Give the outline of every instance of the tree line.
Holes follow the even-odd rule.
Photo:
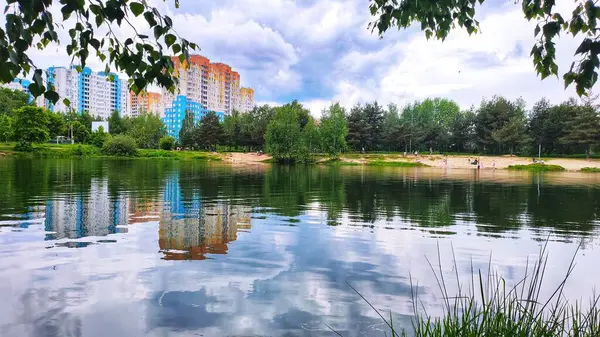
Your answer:
[[[591,94],[580,101],[573,98],[559,104],[552,104],[546,99],[540,99],[529,112],[523,99],[510,100],[500,96],[484,99],[478,107],[462,110],[456,102],[441,97],[410,103],[401,108],[392,103],[385,107],[376,102],[356,105],[348,110],[336,103],[323,110],[319,119],[314,118],[306,108],[296,101],[277,107],[266,105],[258,106],[246,113],[233,112],[221,121],[214,112],[206,113],[198,123],[192,112],[187,111],[177,141],[166,136],[166,128],[158,116],[152,114],[123,118],[115,111],[108,120],[111,135],[127,135],[134,139],[138,147],[171,149],[175,146],[194,149],[214,150],[225,147],[232,151],[264,151],[272,155],[276,161],[293,162],[310,162],[316,154],[325,154],[337,159],[344,151],[363,152],[424,152],[533,155],[540,151],[545,155],[590,155],[600,146],[600,123],[598,97]],[[11,140],[33,142],[42,142],[61,136],[72,136],[76,142],[98,144],[103,137],[91,132],[91,122],[98,119],[86,113],[57,114],[40,109],[37,113],[19,113],[21,107],[30,107],[27,94],[7,89],[0,89],[0,141]]]

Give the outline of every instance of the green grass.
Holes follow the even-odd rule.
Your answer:
[[[103,154],[100,149],[91,145],[83,144],[36,144],[32,152],[19,152],[14,150],[16,143],[0,143],[0,152],[10,156],[28,158],[118,158],[113,156],[107,156]],[[218,161],[222,160],[220,155],[212,152],[188,151],[172,151],[153,149],[138,149],[136,158],[160,158],[182,160],[195,160]]]
[[[373,160],[375,161],[370,161],[366,164],[369,166],[384,167],[427,167],[428,165],[418,162],[411,162],[397,161],[393,161]]]
[[[557,165],[539,164],[531,164],[527,165],[514,165],[508,166],[509,171],[510,170],[525,171],[540,172],[546,172],[565,171],[565,168],[561,166]]]
[[[507,285],[507,281],[492,270],[490,262],[487,275],[480,270],[475,272],[471,264],[471,279],[465,284],[461,281],[456,263],[453,268],[455,275],[451,276],[457,283],[457,293],[450,293],[448,289],[449,280],[445,279],[448,275],[442,272],[440,252],[438,247],[438,271],[428,259],[428,262],[442,298],[443,314],[439,317],[430,316],[419,297],[419,286],[411,280],[413,315],[411,328],[394,326],[391,315],[387,319],[357,290],[349,284],[352,289],[376,311],[391,332],[391,336],[440,337],[477,337],[481,336],[506,337],[520,336],[535,337],[595,337],[600,336],[600,296],[592,295],[588,304],[568,302],[563,295],[566,283],[573,270],[576,252],[563,278],[557,280],[557,286],[548,298],[542,298],[540,294],[548,261],[547,246],[543,245],[538,258],[531,264],[528,259],[524,275],[512,287]]]
[[[585,167],[580,170],[581,172],[596,173],[600,172],[600,168],[594,167]]]
[[[330,159],[329,159],[317,162],[317,164],[321,165],[338,166],[360,166],[360,163],[343,161],[339,159],[336,159],[332,158]]]

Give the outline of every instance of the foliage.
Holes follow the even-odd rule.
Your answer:
[[[559,140],[562,143],[567,145],[583,147],[584,151],[588,156],[590,154],[592,145],[597,144],[600,139],[600,117],[598,116],[598,112],[589,106],[583,106],[576,109],[576,114],[574,118],[566,122],[565,133]]]
[[[113,111],[108,119],[109,127],[109,131],[111,135],[115,135],[122,134],[126,133],[128,130],[126,123],[122,117],[121,117],[119,112],[115,110],[116,111]],[[91,127],[91,120],[90,122],[90,129]]]
[[[14,131],[16,140],[25,144],[40,143],[48,142],[49,136],[48,124],[49,122],[48,115],[44,109],[42,108],[31,106],[24,106],[15,111]]]
[[[77,120],[73,122],[71,122],[70,128],[72,129],[73,135],[73,140],[78,143],[87,143],[89,140],[91,136],[90,128],[86,127],[81,121]]]
[[[600,168],[594,167],[585,167],[580,170],[580,171],[585,172],[592,173],[596,173],[600,172]]]
[[[173,149],[175,144],[175,139],[172,137],[168,136],[164,136],[160,138],[159,143],[159,149],[168,151]]]
[[[196,130],[196,126],[194,120],[194,114],[191,110],[186,110],[184,119],[182,125],[182,127],[179,132],[179,143],[184,147],[189,147],[194,148],[196,145],[196,140],[195,136]]]
[[[8,115],[4,114],[0,114],[0,141],[2,141],[6,142],[12,139],[14,135],[13,128],[13,119]]]
[[[250,112],[242,114],[240,120],[240,144],[246,147],[250,150],[261,150],[265,149],[266,135],[268,126],[275,114],[275,109],[267,105],[264,105],[259,107],[254,107]]]
[[[55,139],[59,136],[65,135],[67,128],[67,126],[64,115],[48,111],[47,110],[48,120],[48,125],[49,135],[50,139]]]
[[[483,100],[477,112],[475,123],[475,130],[478,146],[482,152],[497,154],[504,153],[506,148],[514,151],[517,146],[525,144],[528,140],[526,136],[524,127],[525,117],[525,103],[521,100],[517,100],[513,102],[499,96],[495,96],[490,100]],[[510,134],[513,131],[517,133],[514,135]]]
[[[73,156],[80,157],[92,157],[97,156],[99,151],[98,147],[96,147],[88,145],[81,144],[77,144],[74,148],[73,147],[71,153]],[[103,133],[108,136],[108,133]]]
[[[166,134],[166,129],[163,122],[158,115],[152,114],[144,114],[133,118],[125,118],[123,124],[128,127],[125,133],[135,139],[139,148],[158,148],[160,139]]]
[[[555,1],[542,1],[522,0],[522,8],[525,18],[529,21],[533,20],[539,22],[533,32],[536,40],[530,54],[533,59],[535,70],[543,79],[551,75],[558,75],[558,67],[556,60],[555,39],[561,34],[576,36],[581,33],[583,40],[575,51],[576,59],[571,66],[570,70],[563,75],[565,86],[575,83],[577,93],[581,96],[596,83],[598,75],[600,47],[599,34],[597,27],[597,18],[600,14],[600,5],[592,1],[576,0],[574,9],[570,18],[563,18],[555,8]],[[371,1],[370,9],[371,15],[375,16],[376,20],[370,24],[371,30],[376,30],[381,37],[390,27],[407,28],[413,23],[419,23],[427,38],[434,37],[441,40],[445,40],[452,29],[458,26],[465,29],[470,34],[477,33],[479,29],[479,23],[475,18],[477,1],[460,1],[456,0],[446,1],[426,0],[417,2],[405,1]],[[480,5],[485,0],[479,0]]]
[[[348,128],[345,116],[345,110],[338,102],[329,107],[326,111],[324,111],[321,119],[320,130],[321,148],[332,158],[339,158],[340,154],[347,148],[346,139],[348,132]]]
[[[279,162],[293,162],[298,159],[302,144],[300,144],[301,138],[301,133],[300,126],[298,122],[298,114],[299,104],[287,104],[276,109],[275,115],[268,125],[266,135],[266,144],[267,152],[272,155],[275,160]]]
[[[348,128],[347,141],[348,145],[355,151],[366,151],[367,147],[370,142],[369,126],[362,106],[357,104],[350,111],[350,113],[347,118],[347,124]]]
[[[565,171],[565,168],[561,166],[557,165],[539,164],[531,164],[527,165],[512,165],[508,166],[509,171],[510,170],[525,171],[542,172]]]
[[[78,69],[85,67],[92,48],[95,54],[106,66],[105,72],[109,73],[111,68],[125,72],[130,79],[129,83],[132,90],[138,93],[149,84],[154,83],[174,91],[176,80],[171,53],[175,55],[182,61],[188,57],[190,50],[196,49],[196,45],[178,36],[173,29],[173,21],[169,16],[161,14],[157,9],[145,1],[122,0],[116,1],[96,1],[90,2],[79,0],[15,0],[9,1],[4,11],[6,18],[6,30],[2,30],[0,36],[0,81],[6,83],[12,81],[17,74],[33,72],[32,81],[28,89],[34,97],[44,94],[45,98],[55,103],[60,99],[53,87],[45,87],[41,69],[37,68],[29,56],[31,48],[44,49],[53,44],[60,44],[57,29],[68,31],[70,40],[66,45],[67,54],[79,62]],[[138,32],[139,25],[134,26],[131,22],[136,17],[143,17],[148,29],[153,31],[153,39]],[[132,28],[137,33],[124,40],[120,37],[118,29],[123,24],[125,29]],[[62,18],[55,18],[53,13],[59,13],[59,8]],[[180,1],[175,0],[176,8]]]
[[[197,140],[196,141],[198,145],[208,150],[216,151],[216,146],[222,141],[224,132],[220,121],[218,117],[214,111],[208,111],[202,118],[196,132],[197,136]]]
[[[91,133],[91,135],[89,139],[89,142],[94,146],[100,148],[102,148],[107,140],[108,140],[110,136],[108,133],[104,132],[104,127],[100,126],[97,131]]]
[[[108,140],[104,145],[102,149],[102,153],[106,155],[119,156],[129,157],[137,155],[137,146],[135,141],[132,137],[125,135],[118,135]]]
[[[240,114],[237,110],[233,110],[231,114],[224,117],[223,128],[223,136],[225,144],[231,148],[233,147],[237,147],[241,145],[241,139],[240,135],[241,131],[241,118]]]
[[[29,105],[29,95],[23,91],[19,90],[13,90],[8,88],[0,87],[0,115],[6,115],[12,118],[14,110],[18,109],[24,106]]]

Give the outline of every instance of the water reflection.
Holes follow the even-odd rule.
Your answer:
[[[394,321],[408,323],[411,307],[411,278],[418,280],[423,303],[434,311],[439,308],[439,297],[425,257],[436,257],[439,244],[444,270],[451,274],[454,262],[450,253],[454,248],[458,270],[469,274],[471,265],[486,270],[491,251],[497,271],[514,281],[521,277],[528,255],[538,252],[540,241],[549,237],[552,257],[548,280],[559,280],[578,242],[585,242],[574,276],[565,296],[585,298],[600,279],[597,269],[600,201],[600,175],[557,174],[535,175],[519,173],[428,170],[376,169],[357,167],[291,167],[211,165],[199,162],[139,161],[0,160],[0,229],[0,332],[0,336],[107,335],[147,336],[230,335],[332,335],[325,322],[346,336],[383,335],[381,319],[346,285],[350,282],[381,310],[393,311]]]

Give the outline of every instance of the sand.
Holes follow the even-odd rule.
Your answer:
[[[504,169],[511,165],[526,165],[532,163],[532,158],[519,157],[513,156],[462,156],[452,155],[448,156],[436,155],[420,155],[418,159],[411,155],[404,157],[400,155],[384,155],[386,161],[414,161],[418,160],[423,163],[432,167],[464,169],[476,169],[477,167],[471,164],[475,159],[479,158],[482,162],[480,168],[484,170],[499,169]],[[600,160],[596,159],[585,160],[587,159],[543,158],[545,164],[559,165],[570,171],[578,171],[585,167],[589,167],[600,168]],[[243,164],[264,162],[272,158],[268,155],[255,153],[229,153],[225,155],[224,160],[231,163]],[[363,157],[342,158],[343,161],[361,163],[366,163],[368,160],[381,159],[381,155],[372,155],[361,156]],[[446,159],[447,163],[443,160]]]

